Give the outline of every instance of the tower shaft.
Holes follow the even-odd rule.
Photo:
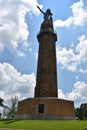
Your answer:
[[[37,75],[36,82],[35,93],[35,97],[57,97],[57,76],[56,59],[56,50],[55,43],[57,40],[57,36],[55,32],[54,34],[53,25],[51,22],[43,22],[41,26],[39,34],[38,33],[37,38],[39,42],[39,51],[38,60]]]

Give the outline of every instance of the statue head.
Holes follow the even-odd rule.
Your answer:
[[[47,13],[50,15],[54,15],[52,14],[50,9],[47,9],[46,12]]]

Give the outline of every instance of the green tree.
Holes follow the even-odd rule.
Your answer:
[[[16,115],[18,102],[18,98],[15,96],[16,97],[12,97],[11,100],[11,105],[4,108],[3,112],[3,116],[6,118],[9,118],[14,119]]]
[[[81,119],[87,119],[87,103],[83,103],[85,104],[81,104],[80,108],[81,112],[82,116],[81,114]]]
[[[1,97],[0,99],[0,107],[5,107],[3,103],[4,101]],[[0,120],[1,118],[2,113],[0,111]]]
[[[85,104],[81,104],[80,107],[81,108],[76,108],[75,113],[77,118],[78,117],[80,120],[87,119],[87,103],[83,103]]]
[[[76,108],[75,110],[75,114],[77,119],[80,119],[80,108]]]
[[[0,99],[0,106],[3,107],[4,107],[3,101],[4,103],[4,101],[1,97]]]

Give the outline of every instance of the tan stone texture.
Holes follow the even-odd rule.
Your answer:
[[[53,115],[64,116],[68,116],[72,117],[75,116],[74,111],[74,105],[72,101],[69,101],[61,99],[53,98],[55,99],[51,98],[41,98],[43,99],[39,98],[30,98],[28,99],[27,99],[20,101],[18,105],[20,106],[18,106],[19,110],[18,108],[18,113],[19,115],[24,114],[34,115],[38,115],[39,114],[38,111],[38,104],[44,104],[45,106],[44,110],[45,108],[45,110],[43,114],[46,115]]]

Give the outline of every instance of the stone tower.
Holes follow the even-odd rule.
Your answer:
[[[74,104],[74,103],[75,102],[62,99],[58,99],[57,90],[57,77],[56,58],[56,52],[55,43],[57,40],[57,36],[55,32],[54,32],[52,16],[50,9],[46,9],[48,10],[45,12],[44,12],[38,7],[40,11],[44,14],[44,20],[41,25],[40,30],[40,31],[37,36],[37,37],[39,44],[38,63],[37,70],[36,85],[35,89],[34,98],[29,98],[19,101],[18,104],[17,119],[42,119],[46,120],[48,119],[52,120],[63,119],[75,119]]]
[[[53,26],[53,22],[49,20],[45,21],[41,24],[40,31],[37,36],[37,37],[39,44],[38,62],[37,71],[36,85],[35,90],[35,97],[57,97],[57,76],[56,59],[56,52],[55,43],[57,40],[57,36],[55,32],[54,31]]]

